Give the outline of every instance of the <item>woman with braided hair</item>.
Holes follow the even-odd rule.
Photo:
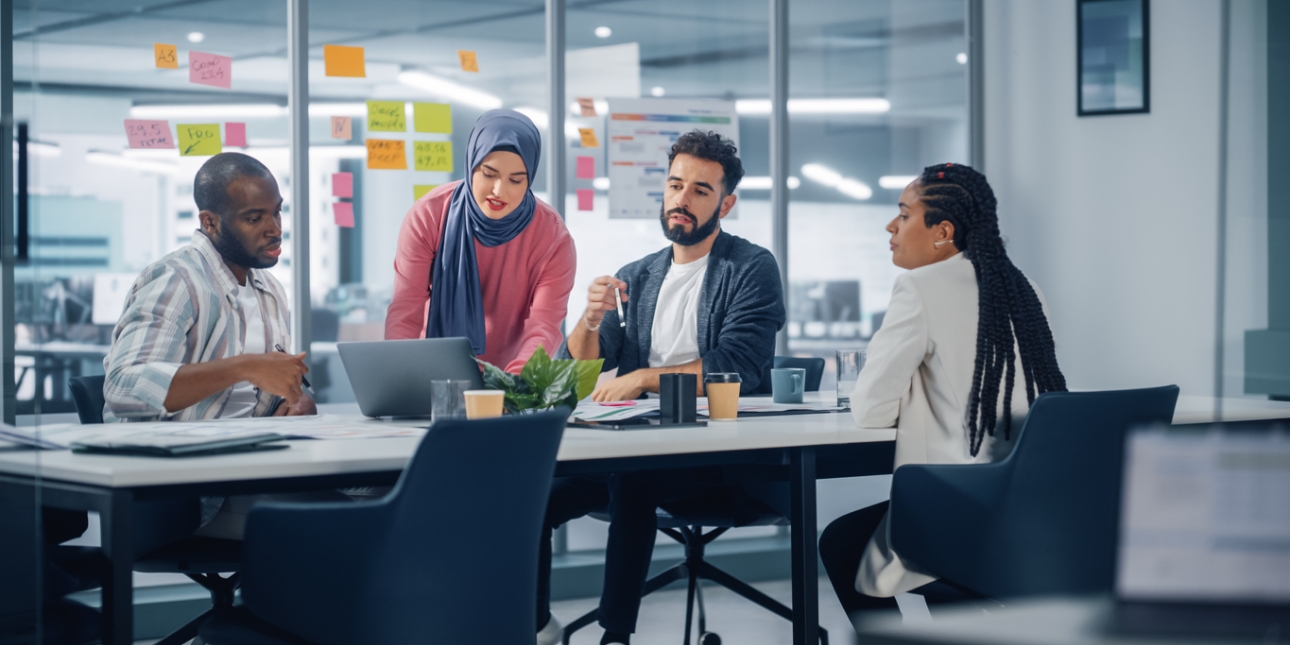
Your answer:
[[[887,226],[895,265],[910,270],[897,278],[883,325],[868,345],[867,360],[851,398],[852,411],[859,428],[897,428],[895,467],[912,463],[955,464],[989,463],[1004,458],[1013,447],[1013,416],[1022,417],[1039,393],[1067,390],[1039,291],[1008,258],[999,230],[995,195],[983,175],[966,165],[946,164],[927,167],[901,194],[898,216]],[[846,515],[830,524],[820,538],[820,555],[847,614],[870,609],[895,608],[894,595],[914,591],[933,601],[956,594],[949,585],[903,561],[890,548],[886,521],[887,501]]]

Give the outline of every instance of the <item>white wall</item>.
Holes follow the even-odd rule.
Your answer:
[[[1220,11],[1219,0],[1175,0],[1151,5],[1151,113],[1143,115],[1076,117],[1076,9],[1073,1],[985,0],[985,170],[999,197],[1002,224],[1014,262],[1040,285],[1049,303],[1060,362],[1073,389],[1123,388],[1178,383],[1186,394],[1212,394],[1217,213]]]

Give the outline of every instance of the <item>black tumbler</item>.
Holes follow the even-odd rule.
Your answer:
[[[696,400],[697,376],[693,374],[681,373],[666,373],[660,375],[660,402],[661,420],[662,424],[673,423],[692,423],[696,421],[697,404]]]

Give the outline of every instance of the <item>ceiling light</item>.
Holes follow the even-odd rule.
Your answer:
[[[593,180],[593,185],[594,189],[602,191],[608,191],[610,187],[610,179],[607,177],[598,177]]]
[[[128,158],[118,155],[97,151],[92,151],[87,153],[85,158],[87,162],[101,165],[121,167],[162,174],[175,175],[179,173],[179,168],[173,164],[142,159]]]
[[[398,74],[397,79],[401,84],[484,110],[496,109],[502,107],[503,101],[494,95],[418,71],[405,71]]]
[[[960,64],[967,64],[968,57],[966,53],[961,52],[956,55],[956,61]]]
[[[866,200],[872,197],[872,191],[870,187],[862,182],[850,178],[846,178],[839,182],[836,187],[839,192],[859,200]]]
[[[739,185],[739,189],[750,190],[771,190],[773,184],[771,176],[745,176],[741,181]],[[797,189],[800,185],[800,179],[794,176],[790,176],[787,180],[788,189]]]
[[[367,107],[365,103],[310,103],[308,112],[311,117],[328,116],[366,116]]]
[[[28,154],[32,156],[53,158],[61,156],[61,147],[56,144],[47,143],[29,140],[27,146]],[[16,155],[18,151],[18,143],[15,141],[13,145],[14,154]]]
[[[187,36],[187,40],[192,43],[201,43],[204,39],[204,33],[193,31],[195,32],[190,32]]]
[[[663,97],[665,94],[665,89],[660,86],[655,86],[650,91],[651,95],[655,97]]]
[[[836,171],[824,165],[812,163],[802,166],[801,170],[803,175],[809,179],[827,186],[832,187],[838,186],[843,179],[842,175]]]
[[[902,175],[898,176],[892,175],[880,177],[879,182],[880,187],[891,190],[902,190],[912,182],[917,179],[917,176],[906,176]]]
[[[549,118],[546,112],[532,107],[516,107],[514,110],[528,117],[538,129],[547,129],[549,126]]]
[[[286,116],[288,112],[286,107],[273,104],[192,104],[188,105],[147,105],[135,106],[130,109],[130,117],[138,119],[227,118],[278,118]]]
[[[607,26],[600,26],[595,29],[594,32],[595,35],[600,38],[609,38],[613,33],[611,28]]]
[[[787,105],[790,114],[877,114],[889,112],[891,106],[887,99],[877,98],[852,98],[850,99],[789,99]],[[736,101],[736,112],[744,115],[771,114],[771,103],[769,99],[745,99]]]

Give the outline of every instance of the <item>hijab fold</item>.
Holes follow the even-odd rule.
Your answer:
[[[529,118],[514,110],[499,109],[486,112],[477,121],[467,142],[465,179],[454,189],[449,202],[431,275],[431,296],[426,332],[426,338],[465,337],[469,339],[476,355],[485,354],[486,346],[483,297],[475,246],[476,241],[487,247],[495,247],[512,240],[527,228],[536,212],[536,200],[531,189],[540,154],[541,143],[539,131]],[[498,149],[517,152],[525,164],[529,186],[519,206],[504,218],[492,220],[483,213],[473,196],[473,173],[487,155]]]

